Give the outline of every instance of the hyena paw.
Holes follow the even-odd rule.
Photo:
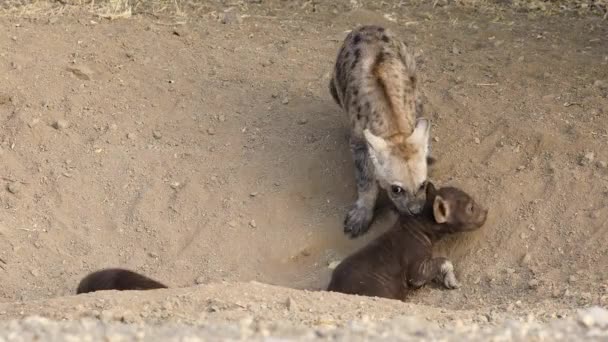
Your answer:
[[[347,215],[344,221],[344,233],[351,236],[353,238],[360,236],[367,232],[370,226],[371,222],[373,218],[373,209],[371,210],[367,208],[362,206],[354,205],[350,210]]]
[[[442,265],[441,268],[441,272],[443,276],[443,282],[444,286],[448,289],[457,289],[461,287],[461,285],[458,281],[455,275],[454,270],[453,264],[449,261],[445,261]]]

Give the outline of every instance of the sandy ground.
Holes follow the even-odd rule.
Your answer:
[[[342,220],[355,195],[353,167],[347,144],[346,118],[329,96],[327,85],[337,49],[347,30],[359,24],[375,23],[391,27],[416,48],[426,114],[432,120],[433,151],[439,161],[430,177],[439,184],[461,186],[490,208],[490,218],[482,231],[444,241],[436,253],[451,256],[464,288],[453,292],[430,286],[415,293],[409,304],[391,303],[385,305],[446,314],[468,309],[472,316],[525,315],[534,308],[541,320],[561,316],[575,308],[608,303],[608,23],[600,17],[535,17],[515,11],[477,11],[450,6],[378,4],[362,7],[358,1],[311,2],[243,1],[231,9],[213,1],[184,16],[162,16],[144,12],[127,19],[107,20],[81,9],[54,16],[20,14],[0,17],[0,101],[0,245],[1,319],[21,317],[16,303],[31,308],[22,314],[62,315],[45,301],[73,294],[79,279],[90,271],[113,265],[135,269],[177,288],[209,283],[218,299],[230,293],[231,287],[250,280],[289,288],[315,290],[325,287],[331,271],[328,267],[388,228],[396,217],[384,211],[366,236],[352,241],[342,234]],[[327,296],[345,316],[355,314],[348,306],[361,300]],[[64,299],[77,303],[79,296]]]

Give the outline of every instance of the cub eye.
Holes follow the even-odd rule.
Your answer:
[[[404,193],[404,189],[401,187],[396,185],[392,185],[391,188],[392,193],[396,195],[399,195]]]

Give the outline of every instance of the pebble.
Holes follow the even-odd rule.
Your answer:
[[[439,142],[440,141],[439,137],[435,136],[437,137],[435,137],[432,139],[436,142]]]
[[[255,220],[251,220],[249,223],[249,226],[253,228],[257,228],[257,224],[256,224]]]
[[[528,286],[530,289],[534,289],[538,287],[539,285],[539,281],[535,279],[533,279],[528,282]]]
[[[608,310],[605,309],[598,306],[594,306],[589,308],[578,311],[578,316],[579,322],[588,328],[594,326],[602,328],[608,328]]]
[[[127,133],[126,137],[128,138],[126,139],[132,140],[136,138],[136,134],[134,133],[130,133],[132,132],[128,133]]]
[[[297,304],[293,298],[292,297],[288,297],[287,302],[287,306],[289,311],[297,311]]]
[[[600,89],[608,89],[608,82],[603,80],[596,80],[595,82],[594,80],[593,86]]]
[[[31,120],[28,124],[29,127],[32,128],[39,124],[40,120],[41,119],[35,118]]]
[[[475,136],[474,141],[476,144],[480,144],[480,139],[476,137]]]
[[[570,283],[574,283],[577,282],[578,278],[574,275],[571,275],[568,280]]]
[[[521,165],[517,167],[516,170],[518,171],[522,171],[526,169],[526,166],[525,165]]]
[[[521,265],[524,266],[526,266],[530,264],[531,258],[529,254],[527,253],[522,257],[521,261]]]
[[[304,118],[302,118],[298,120],[298,124],[300,125],[304,125],[304,124],[308,123],[308,119]]]
[[[588,165],[593,162],[595,158],[595,154],[592,152],[587,152],[580,158],[579,163],[579,165],[584,166]]]
[[[195,283],[199,285],[206,283],[205,277],[201,276],[200,275],[197,279],[196,277]]]
[[[10,193],[15,194],[17,194],[21,192],[21,184],[17,182],[12,182],[7,185],[7,189]]]
[[[60,119],[58,120],[56,120],[52,125],[52,127],[58,130],[62,130],[67,128],[69,125],[69,124],[66,120]]]
[[[155,139],[160,139],[162,138],[162,134],[158,131],[153,131],[153,133],[152,134]]]
[[[284,105],[287,105],[289,102],[289,98],[285,98],[280,102]]]
[[[207,133],[210,135],[215,135],[216,132],[214,128],[211,127],[207,129]]]
[[[94,74],[93,70],[89,67],[85,65],[80,65],[78,66],[72,66],[67,68],[67,70],[71,72],[73,74],[78,78],[84,80],[90,80]]]
[[[237,226],[237,222],[233,220],[227,222],[228,226],[232,227],[230,228],[235,228]]]
[[[170,186],[171,188],[175,190],[176,189],[180,189],[178,188],[182,185],[180,184],[182,183],[175,181],[171,183]]]
[[[508,274],[512,274],[515,273],[515,269],[511,268],[507,268],[506,270]]]
[[[597,165],[598,168],[602,168],[604,169],[608,167],[608,163],[605,161],[597,161],[596,165]]]
[[[249,196],[252,197],[256,197],[258,194],[258,192],[251,192]]]

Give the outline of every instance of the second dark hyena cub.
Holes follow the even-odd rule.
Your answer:
[[[377,26],[362,26],[351,31],[347,36],[338,54],[329,88],[333,98],[348,115],[350,122],[350,144],[355,164],[358,198],[346,216],[344,223],[344,232],[354,237],[364,234],[371,224],[379,188],[385,189],[398,211],[403,214],[416,214],[423,208],[425,191],[424,186],[427,179],[427,157],[429,150],[430,123],[427,119],[417,118],[421,109],[417,88],[416,70],[414,57],[406,45],[387,29]]]
[[[422,213],[412,216],[402,215],[394,227],[360,250],[343,260],[333,272],[328,291],[403,300],[411,289],[416,289],[433,280],[439,281],[449,290],[460,286],[455,276],[453,265],[448,259],[441,257],[433,257],[432,252],[433,244],[447,234],[474,230],[479,228],[486,222],[487,210],[480,206],[466,193],[456,188],[446,187],[436,190],[433,184],[429,183],[427,187],[427,201]]]

